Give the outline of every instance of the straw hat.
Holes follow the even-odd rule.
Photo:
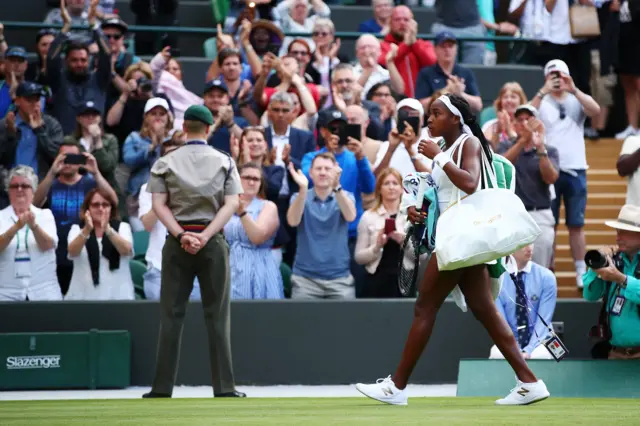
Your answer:
[[[625,230],[640,233],[640,206],[638,206],[627,204],[622,207],[618,216],[618,219],[613,221],[606,221],[605,224],[611,228]]]

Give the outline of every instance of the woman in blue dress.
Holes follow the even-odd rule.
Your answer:
[[[240,204],[237,212],[230,220],[224,228],[224,234],[230,246],[230,255],[232,299],[284,299],[282,279],[279,266],[271,252],[271,248],[279,225],[278,211],[274,203],[265,199],[265,181],[262,169],[259,165],[252,163],[245,163],[239,170],[244,192],[240,197]]]

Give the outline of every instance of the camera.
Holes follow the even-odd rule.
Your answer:
[[[144,77],[142,77],[136,80],[137,86],[139,91],[147,93],[152,91],[153,87],[152,85],[152,81]]]
[[[584,260],[588,267],[594,270],[606,267],[609,265],[607,257],[603,255],[600,251],[596,250],[589,250],[586,254]],[[612,257],[613,262],[618,270],[623,271],[624,267],[624,264],[620,256],[620,253],[615,253]]]

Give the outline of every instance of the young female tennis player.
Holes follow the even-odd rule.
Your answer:
[[[400,363],[397,367],[395,374],[370,385],[356,384],[357,389],[366,396],[388,404],[407,405],[407,382],[431,335],[438,310],[457,284],[464,295],[469,308],[486,329],[492,339],[516,373],[517,385],[506,398],[495,401],[500,405],[519,405],[530,404],[547,398],[549,393],[543,381],[537,379],[526,363],[518,347],[514,335],[495,307],[487,267],[483,264],[452,271],[439,271],[436,256],[432,255],[419,288],[419,295],[416,301],[413,322],[404,349]],[[419,152],[434,161],[432,176],[438,187],[438,199],[441,215],[446,210],[456,186],[465,194],[471,194],[479,188],[483,151],[491,163],[492,154],[489,143],[485,138],[466,100],[456,95],[443,95],[431,104],[428,125],[431,136],[442,136],[447,144],[444,152],[433,141],[420,141]],[[409,220],[414,223],[424,221],[424,215],[411,206],[408,210]],[[455,165],[459,155],[463,155],[460,169]]]

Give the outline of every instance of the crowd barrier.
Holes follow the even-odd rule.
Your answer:
[[[412,320],[414,303],[408,300],[305,301],[233,301],[231,311],[232,346],[235,375],[238,384],[268,385],[287,384],[319,385],[346,384],[374,380],[392,373],[398,362]],[[122,330],[129,333],[131,344],[131,386],[149,386],[153,379],[159,320],[159,303],[150,301],[114,302],[21,302],[0,304],[0,333],[38,333]],[[456,383],[460,360],[467,358],[487,358],[492,344],[486,332],[470,313],[464,313],[451,301],[442,306],[430,343],[415,370],[411,382],[423,384]],[[177,383],[185,385],[211,385],[203,310],[199,303],[190,303],[185,320]],[[564,321],[564,341],[570,352],[568,359],[590,359],[589,328],[596,322],[600,305],[579,300],[558,300],[554,321]],[[1,365],[6,365],[9,354],[2,351]],[[512,382],[513,374],[509,371],[508,377]]]

